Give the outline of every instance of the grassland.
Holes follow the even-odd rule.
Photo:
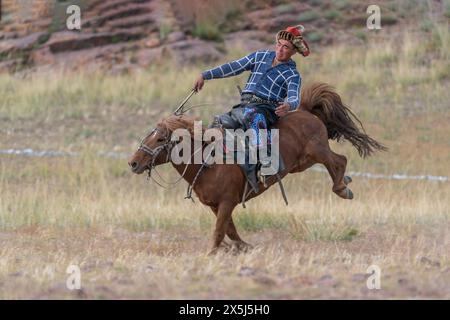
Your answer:
[[[133,152],[141,135],[159,119],[168,114],[189,91],[196,74],[207,66],[191,66],[175,71],[168,66],[155,66],[137,73],[117,76],[58,73],[0,77],[0,148],[19,148],[52,149],[81,152],[81,157],[43,159],[0,156],[0,298],[210,298],[235,299],[361,298],[450,298],[450,184],[446,182],[374,180],[355,178],[351,186],[356,196],[352,201],[342,200],[332,193],[329,175],[312,171],[290,176],[285,183],[290,204],[285,207],[277,188],[235,210],[235,220],[243,238],[256,247],[248,253],[235,255],[224,253],[211,257],[206,255],[214,223],[213,216],[206,207],[183,199],[186,186],[183,182],[171,190],[162,190],[144,178],[130,173],[125,160],[99,157],[97,151]],[[389,152],[362,161],[348,144],[332,143],[333,150],[348,156],[348,170],[388,173],[450,175],[449,50],[449,27],[437,25],[419,41],[407,32],[398,39],[387,41],[379,35],[369,35],[365,46],[328,48],[305,59],[295,58],[306,85],[314,81],[323,81],[332,84],[363,122],[368,133],[390,147]],[[226,111],[237,97],[236,84],[244,84],[246,75],[207,83],[202,92],[194,97],[192,104],[207,102],[213,105],[195,112],[208,122],[213,114]],[[82,290],[71,291],[66,288],[66,269],[72,263],[81,267]],[[367,269],[372,263],[381,267],[381,290],[370,290],[366,288]],[[160,170],[170,181],[178,177],[169,166]],[[226,60],[244,55],[237,47]]]

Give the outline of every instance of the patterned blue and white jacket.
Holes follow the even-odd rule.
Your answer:
[[[203,78],[207,80],[219,78],[223,78],[237,75],[245,71],[251,71],[248,81],[242,93],[252,93],[264,99],[279,102],[286,100],[290,106],[290,110],[295,110],[300,104],[300,97],[301,77],[296,68],[296,63],[292,60],[272,67],[272,63],[275,56],[275,51],[256,51],[242,58],[202,72]]]

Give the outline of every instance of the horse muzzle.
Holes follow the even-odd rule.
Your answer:
[[[141,174],[147,169],[149,169],[148,165],[141,165],[136,161],[130,161],[128,163],[130,167],[132,172],[136,174]]]

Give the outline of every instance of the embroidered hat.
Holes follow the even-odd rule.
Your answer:
[[[303,38],[302,34],[305,29],[303,25],[298,25],[294,27],[291,27],[293,26],[288,27],[284,30],[280,30],[277,34],[276,37],[277,42],[280,38],[281,39],[289,41],[293,44],[297,51],[305,57],[309,55],[310,53],[309,47],[307,43]]]

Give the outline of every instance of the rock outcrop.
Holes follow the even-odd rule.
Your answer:
[[[303,24],[307,26],[306,37],[316,50],[321,46],[345,39],[346,43],[357,43],[362,41],[356,32],[348,31],[365,28],[366,3],[362,1],[351,2],[317,1],[288,2],[281,0],[273,0],[266,2],[254,0],[225,2],[217,0],[184,2],[179,0],[74,0],[69,2],[81,5],[81,30],[69,31],[65,23],[68,16],[65,10],[69,3],[51,0],[33,0],[33,5],[27,0],[3,0],[3,14],[0,23],[0,72],[13,72],[58,67],[76,70],[80,68],[114,72],[147,67],[164,59],[172,59],[179,64],[192,63],[197,61],[212,62],[220,59],[229,48],[239,46],[246,51],[268,48],[273,44],[275,32],[289,25]],[[385,27],[391,27],[401,20],[389,12],[390,19],[385,21]],[[206,23],[198,17],[212,16],[213,20]]]

